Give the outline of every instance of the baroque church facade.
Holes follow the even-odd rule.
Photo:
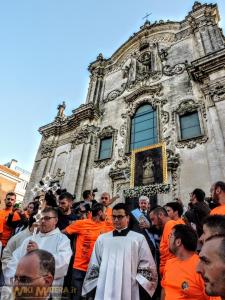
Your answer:
[[[101,54],[89,65],[90,79],[86,103],[73,110],[69,117],[64,114],[65,104],[59,105],[56,120],[38,129],[42,136],[26,195],[27,202],[33,196],[31,190],[47,173],[80,200],[83,190],[97,188],[99,193],[106,191],[113,196],[119,194],[121,199],[137,197],[141,194],[156,195],[160,204],[178,197],[185,201],[189,200],[189,192],[198,187],[209,193],[209,188],[214,181],[225,179],[225,38],[218,24],[220,18],[217,4],[202,4],[196,1],[191,10],[182,22],[162,21],[151,23],[147,20],[137,33],[134,33],[108,60]],[[132,150],[165,142],[167,161],[167,182],[160,185],[153,185],[130,188],[130,171]]]

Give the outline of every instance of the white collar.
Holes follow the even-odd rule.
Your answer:
[[[60,233],[60,231],[58,227],[53,230],[49,232],[45,233],[38,232],[40,233],[37,234],[41,237],[54,235]]]

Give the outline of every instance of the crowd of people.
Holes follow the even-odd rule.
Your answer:
[[[64,189],[54,193],[50,190],[43,195],[35,197],[24,209],[17,206],[15,193],[9,192],[5,199],[5,208],[0,211],[1,270],[0,274],[1,294],[1,300],[23,300],[27,299],[38,300],[62,299],[75,300],[183,300],[225,300],[225,182],[220,181],[213,184],[211,188],[211,198],[206,198],[204,191],[198,188],[190,192],[190,202],[186,210],[181,200],[171,201],[162,206],[155,205],[152,208],[148,196],[140,196],[137,208],[129,211],[127,205],[118,200],[116,205],[108,192],[103,192],[97,202],[93,191],[87,190],[83,192],[83,200],[78,202],[74,201],[74,197]]]

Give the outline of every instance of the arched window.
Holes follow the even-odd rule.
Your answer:
[[[131,129],[130,150],[132,150],[151,145],[157,143],[157,126],[156,113],[153,109],[151,105],[147,104],[146,104],[139,107],[136,112],[132,119],[131,124]]]

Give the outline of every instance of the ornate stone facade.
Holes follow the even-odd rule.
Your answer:
[[[195,2],[192,9],[182,22],[161,21],[153,23],[146,21],[139,31],[131,36],[108,60],[100,53],[95,61],[89,65],[90,79],[86,103],[74,110],[70,116],[65,116],[65,103],[58,105],[58,114],[53,122],[40,128],[42,139],[36,158],[27,194],[27,200],[31,196],[30,191],[38,181],[48,173],[57,177],[61,185],[80,199],[82,191],[86,189],[98,188],[99,192],[108,191],[114,196],[118,194],[129,197],[137,196],[141,193],[149,195],[158,194],[159,203],[178,197],[188,201],[188,193],[196,187],[203,188],[208,194],[210,185],[217,180],[225,180],[225,87],[225,40],[222,32],[218,26],[219,16],[217,5]],[[167,147],[168,168],[168,184],[129,189],[130,181],[130,149],[131,121],[139,107],[146,103],[150,104],[156,113],[157,125],[157,142],[165,142]],[[180,117],[196,112],[199,118],[200,134],[187,139],[181,139]],[[112,149],[110,158],[99,160],[99,154],[101,141],[106,138],[112,138]]]

